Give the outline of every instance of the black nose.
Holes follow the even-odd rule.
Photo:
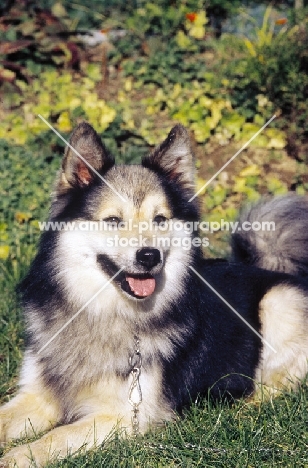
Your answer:
[[[136,254],[136,258],[137,262],[148,269],[150,269],[160,263],[161,259],[160,255],[160,251],[158,249],[150,248],[144,248],[139,250],[138,250]]]

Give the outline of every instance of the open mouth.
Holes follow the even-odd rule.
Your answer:
[[[118,265],[113,262],[107,255],[103,254],[98,254],[97,259],[98,263],[106,274],[110,277],[116,275],[115,281],[121,288],[125,292],[131,296],[137,299],[144,299],[150,296],[155,291],[156,285],[156,281],[154,277],[148,273],[130,273],[123,271],[116,273],[119,269]]]
[[[123,291],[134,297],[138,299],[143,299],[151,295],[155,290],[156,284],[156,280],[152,275],[146,274],[133,275],[131,274],[125,273],[121,282],[121,287]]]

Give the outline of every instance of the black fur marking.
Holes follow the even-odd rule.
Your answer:
[[[209,394],[214,398],[229,397],[236,398],[251,394],[254,388],[254,372],[259,362],[262,343],[258,336],[238,317],[204,284],[196,277],[188,276],[185,288],[187,292],[179,303],[173,306],[173,316],[183,317],[184,314],[191,318],[190,327],[184,344],[176,344],[175,358],[164,362],[164,373],[165,395],[170,404],[179,411],[197,398],[200,394],[205,396]],[[197,268],[199,272],[242,316],[256,331],[260,332],[260,325],[258,315],[258,309],[260,301],[265,293],[271,288],[283,282],[287,285],[298,285],[298,281],[288,275],[265,271],[250,267],[218,261],[204,261],[200,260]],[[307,295],[307,286],[303,282],[301,286]]]
[[[104,272],[105,273],[111,278],[112,277],[119,271],[121,267],[120,267],[112,260],[111,260],[109,256],[105,254],[100,254],[98,255],[97,256],[97,261],[100,266]],[[120,274],[115,278],[115,282],[120,282],[119,278]]]
[[[63,296],[61,290],[54,278],[56,273],[54,260],[53,256],[55,247],[60,233],[47,231],[43,233],[40,242],[37,256],[35,257],[28,273],[22,282],[19,284],[18,289],[21,294],[23,306],[34,304],[38,308],[43,308],[51,305],[51,300],[53,303],[55,299],[61,303],[63,300]],[[51,316],[44,316],[45,320],[48,320],[52,318]]]

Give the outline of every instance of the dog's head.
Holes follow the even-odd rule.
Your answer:
[[[86,123],[81,123],[74,131],[66,149],[51,211],[50,221],[67,224],[60,236],[58,244],[61,258],[65,259],[66,267],[75,268],[71,275],[79,283],[82,274],[85,286],[91,291],[111,279],[122,290],[124,297],[140,301],[153,296],[155,292],[164,290],[171,281],[176,288],[176,282],[180,283],[183,270],[191,260],[195,252],[200,249],[200,244],[192,245],[191,241],[196,235],[198,216],[198,209],[196,201],[189,201],[194,194],[194,160],[188,133],[182,125],[175,125],[164,142],[142,160],[142,165],[115,165],[114,160],[93,128]]]

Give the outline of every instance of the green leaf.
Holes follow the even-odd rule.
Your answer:
[[[211,133],[211,129],[209,125],[204,122],[195,122],[190,125],[191,130],[195,133],[194,134],[195,138],[198,143],[201,143],[205,141],[210,137]]]
[[[239,114],[235,112],[233,112],[223,116],[220,122],[220,125],[225,128],[233,135],[239,136],[243,125],[245,122],[245,118]]]

